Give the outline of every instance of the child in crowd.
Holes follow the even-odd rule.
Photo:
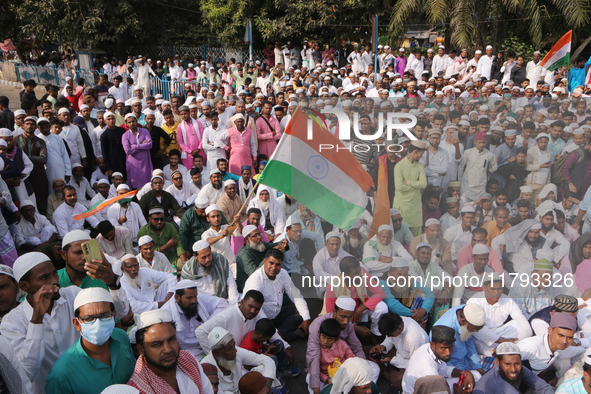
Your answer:
[[[320,324],[319,333],[320,345],[321,349],[320,370],[320,376],[321,382],[327,385],[332,383],[332,378],[338,367],[348,359],[355,356],[345,341],[339,339],[342,329],[341,325],[334,319],[327,319]]]

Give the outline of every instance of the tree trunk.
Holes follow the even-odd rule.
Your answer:
[[[582,43],[579,46],[574,52],[571,57],[570,60],[571,63],[574,63],[576,58],[578,57],[589,43],[591,43],[591,36],[590,36]]]

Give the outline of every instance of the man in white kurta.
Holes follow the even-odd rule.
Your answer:
[[[395,257],[401,257],[410,262],[414,259],[399,242],[393,239],[393,231],[389,225],[383,225],[379,227],[378,232],[363,246],[363,264],[368,268],[370,275],[379,277],[391,269],[390,264]]]
[[[458,253],[461,248],[471,243],[472,231],[476,228],[472,225],[474,221],[475,213],[474,207],[464,206],[461,211],[461,222],[447,229],[443,237],[450,243],[451,247],[452,261],[457,261],[458,257]]]
[[[138,204],[132,201],[123,205],[119,202],[114,203],[108,208],[107,215],[109,221],[115,226],[124,226],[129,230],[132,238],[132,242],[137,242],[137,236],[140,228],[147,224],[146,220]],[[124,184],[118,186],[118,192],[124,193],[129,192],[129,187]]]
[[[396,355],[391,359],[390,364],[401,369],[407,369],[411,357],[415,351],[424,344],[429,342],[429,337],[423,328],[413,319],[409,317],[396,317],[401,320],[403,327],[401,331],[399,325],[394,332],[386,336],[385,341],[373,348],[382,353],[389,353],[394,347],[396,350]]]
[[[39,128],[40,133],[35,135],[44,140],[47,148],[47,162],[45,166],[47,178],[49,182],[49,193],[53,192],[51,182],[54,178],[60,178],[64,179],[71,176],[71,162],[65,146],[64,140],[57,135],[50,132],[49,121],[45,118],[39,118],[37,123]]]
[[[64,125],[62,131],[59,135],[67,143],[71,153],[70,160],[71,163],[82,163],[82,159],[85,159],[87,155],[84,145],[81,133],[77,125],[70,123],[70,114],[68,108],[61,108],[58,113],[58,118],[64,122]]]
[[[38,213],[30,200],[25,200],[20,202],[21,214],[24,208],[34,209],[33,223],[27,219],[26,215],[21,215],[21,221],[16,225],[24,239],[25,244],[36,245],[49,241],[54,234],[57,234],[57,230],[46,217]]]
[[[140,266],[158,271],[170,273],[176,275],[176,272],[173,272],[172,266],[167,257],[162,253],[155,250],[155,245],[152,238],[148,235],[144,235],[138,239],[138,248],[140,253],[136,256]]]
[[[262,354],[257,354],[248,350],[240,348],[230,333],[222,327],[217,327],[212,330],[208,336],[208,342],[213,350],[200,362],[211,364],[216,366],[218,370],[219,386],[219,392],[224,393],[228,393],[239,394],[238,384],[242,376],[248,372],[244,366],[254,367],[249,370],[260,372],[265,378],[275,380],[276,374],[276,367],[272,358]],[[233,348],[235,348],[235,356],[234,360],[230,360],[225,359],[220,349],[224,349],[224,353]],[[222,364],[229,360],[234,367],[224,370],[231,372],[226,375],[220,368],[220,362],[218,361],[223,359]]]
[[[97,227],[99,223],[97,218],[93,216],[89,216],[84,220],[75,220],[72,216],[86,212],[87,208],[77,202],[77,200],[68,199],[68,192],[72,189],[65,189],[64,196],[65,201],[57,208],[53,214],[53,222],[58,231],[58,235],[62,238],[69,232],[77,229],[84,230],[84,221],[86,220],[93,228]]]
[[[176,325],[177,337],[180,349],[189,352],[196,360],[200,361],[204,354],[203,350],[195,334],[197,328],[216,314],[227,308],[228,304],[226,300],[218,297],[208,295],[198,294],[197,290],[193,281],[189,280],[180,280],[176,286],[176,294],[167,303],[162,306],[162,309],[168,309],[171,313],[172,318]],[[192,314],[191,309],[195,309],[195,314],[189,317],[185,312]]]
[[[130,302],[131,307],[135,314],[159,308],[167,302],[174,294],[177,281],[175,276],[169,273],[154,270],[140,267],[135,256],[127,254],[121,258],[121,268],[123,272],[121,279],[121,286],[125,291]]]

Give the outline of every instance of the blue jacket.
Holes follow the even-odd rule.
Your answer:
[[[465,305],[459,305],[448,310],[434,325],[441,325],[449,327],[455,330],[455,342],[453,352],[450,360],[447,364],[461,370],[473,370],[481,368],[481,362],[474,341],[473,337],[464,342],[460,341],[460,325],[457,316],[457,310],[464,308]]]

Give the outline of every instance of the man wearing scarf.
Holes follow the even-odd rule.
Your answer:
[[[377,276],[381,276],[389,270],[393,258],[399,257],[403,257],[409,261],[412,260],[412,257],[401,244],[393,239],[393,233],[392,228],[388,225],[384,224],[379,227],[377,233],[363,246],[363,263],[369,270],[370,274]]]
[[[142,313],[138,318],[136,322],[138,330],[136,334],[137,345],[140,356],[136,363],[134,373],[127,384],[137,389],[143,394],[174,394],[178,392],[166,381],[171,377],[180,392],[203,394],[213,393],[213,389],[209,380],[205,375],[200,365],[190,353],[180,350],[177,340],[168,340],[175,337],[176,331],[170,311],[166,309],[159,309]],[[170,349],[163,356],[159,347],[151,347],[152,342],[166,341]]]
[[[545,259],[539,259],[534,262],[533,269],[531,273],[531,280],[527,281],[515,281],[515,285],[510,289],[509,297],[515,300],[525,317],[529,319],[537,312],[544,308],[552,305],[552,301],[558,294],[560,288],[552,286],[552,282],[543,279],[547,277],[552,277],[553,273],[553,263]]]
[[[359,260],[362,260],[363,256],[364,247],[367,241],[367,237],[360,233],[361,223],[359,219],[357,219],[350,228],[343,231],[340,236],[341,240],[341,249],[346,252],[355,257]]]
[[[384,301],[390,311],[402,316],[410,317],[420,324],[423,324],[423,319],[431,309],[433,305],[435,297],[432,291],[425,287],[413,282],[409,278],[409,261],[402,257],[395,257],[390,265],[390,268],[385,277],[380,280],[380,285],[385,294]]]
[[[253,189],[257,183],[251,178],[252,172],[252,167],[249,165],[243,165],[241,168],[241,177],[238,182],[237,187],[238,185],[238,194],[243,202],[247,200],[247,197],[250,200],[255,197],[250,194]]]
[[[244,214],[245,210],[241,211],[243,204],[243,199],[237,195],[237,190],[236,183],[233,179],[229,179],[224,182],[223,187],[224,185],[225,194],[217,201],[216,205],[218,205],[223,215],[229,223],[233,221],[236,215],[240,215],[239,222],[243,222],[247,218]]]
[[[194,281],[200,294],[204,294],[221,298],[228,300],[231,305],[238,301],[238,293],[234,275],[231,270],[227,259],[222,255],[212,251],[208,242],[204,240],[199,240],[193,246],[193,257],[187,261],[183,267],[181,275],[185,279],[189,279]]]
[[[277,203],[274,190],[266,186],[262,185],[258,187],[257,193],[257,197],[251,200],[249,204],[249,208],[258,208],[261,212],[261,223],[271,242],[275,237],[283,232],[285,225],[283,211]]]
[[[365,337],[371,337],[370,333],[380,337],[381,335],[378,329],[378,322],[381,315],[387,313],[388,309],[387,305],[383,302],[385,295],[381,287],[374,280],[370,280],[370,275],[365,269],[361,267],[359,261],[350,255],[341,260],[339,266],[341,273],[338,284],[336,280],[334,288],[330,280],[328,281],[325,295],[324,306],[324,311],[332,314],[336,299],[341,296],[345,296],[353,298],[357,304],[352,318],[354,323],[358,323],[362,321],[362,315],[365,314],[371,322],[370,330],[356,325],[356,332]]]
[[[188,106],[181,106],[179,109],[182,121],[177,128],[177,138],[181,151],[181,159],[186,168],[191,168],[193,163],[193,158],[199,154],[203,159],[204,163],[206,163],[206,153],[202,148],[202,144],[204,129],[203,125],[197,120],[192,119],[190,116],[190,110]]]

